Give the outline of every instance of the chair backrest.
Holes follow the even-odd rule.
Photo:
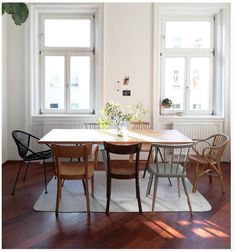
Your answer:
[[[225,134],[215,134],[217,135],[213,135],[208,138],[207,139],[206,141],[208,142],[209,146],[207,149],[205,147],[204,152],[207,158],[211,159],[215,161],[220,161],[221,158],[224,152],[229,141],[229,137]]]
[[[131,122],[131,129],[134,130],[149,130],[150,128],[150,123],[148,122]]]
[[[100,129],[100,127],[98,123],[84,123],[85,128],[88,129]]]
[[[14,130],[13,132],[12,130],[12,136],[17,146],[19,155],[22,159],[23,158],[27,155],[28,149],[29,151],[30,140],[32,136],[32,135],[23,131],[18,130]]]
[[[86,144],[82,145],[70,146],[60,145],[52,144],[52,150],[54,155],[55,161],[56,170],[58,175],[60,174],[60,162],[62,161],[66,161],[71,162],[71,158],[77,159],[79,158],[83,158],[83,163],[85,167],[85,170],[87,170],[88,158],[89,153],[91,153],[92,145],[93,144]]]
[[[152,151],[154,147],[155,151],[156,157],[155,159],[156,161],[156,168],[157,172],[163,172],[169,174],[179,174],[184,173],[186,169],[189,152],[193,144],[194,143],[191,143],[187,144],[152,144],[151,147],[150,151]],[[183,165],[183,170],[182,168]]]
[[[103,142],[107,155],[107,162],[108,174],[110,171],[110,161],[111,159],[110,154],[121,155],[128,155],[135,154],[135,166],[136,172],[138,171],[139,163],[139,154],[141,147],[141,143],[128,144],[122,145],[124,144],[115,144],[107,142]],[[129,160],[128,161],[129,163]],[[128,166],[127,167],[128,169]]]

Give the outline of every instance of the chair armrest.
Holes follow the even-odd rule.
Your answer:
[[[202,143],[209,145],[207,146],[210,146],[210,143],[206,140],[208,140],[208,138],[206,139],[191,139],[195,142],[194,143],[192,147],[192,150],[198,155],[199,155],[203,154],[199,152],[197,148],[199,144],[203,144]]]

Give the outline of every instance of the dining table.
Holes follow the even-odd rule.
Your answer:
[[[153,143],[172,144],[181,144],[192,143],[193,140],[176,130],[127,130],[123,136],[117,136],[117,129],[53,129],[40,139],[38,143],[43,144],[82,144],[89,143],[98,144],[102,144],[104,141],[112,143],[123,144],[134,143],[139,142],[149,144]]]

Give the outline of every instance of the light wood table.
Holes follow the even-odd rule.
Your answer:
[[[117,135],[116,129],[53,129],[43,137],[39,141],[39,143],[44,144],[79,144],[86,143],[101,144],[105,141],[113,143],[118,143],[122,144],[139,142],[146,143],[155,143],[178,144],[191,143],[192,141],[191,139],[182,134],[176,130],[141,130],[143,131],[135,130],[127,130],[126,135],[121,137]]]

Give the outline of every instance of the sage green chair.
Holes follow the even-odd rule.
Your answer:
[[[187,189],[185,181],[186,175],[186,168],[188,157],[189,151],[193,144],[193,143],[188,144],[173,144],[169,145],[165,144],[151,144],[151,152],[154,147],[156,155],[155,159],[156,159],[155,163],[151,163],[147,166],[150,173],[150,177],[148,183],[146,196],[150,195],[151,185],[154,178],[154,187],[152,207],[152,212],[154,212],[156,201],[157,188],[158,184],[159,178],[177,178],[178,186],[178,195],[180,198],[180,179],[181,179],[187,199],[188,204],[191,216],[192,216],[192,210],[190,200]]]

